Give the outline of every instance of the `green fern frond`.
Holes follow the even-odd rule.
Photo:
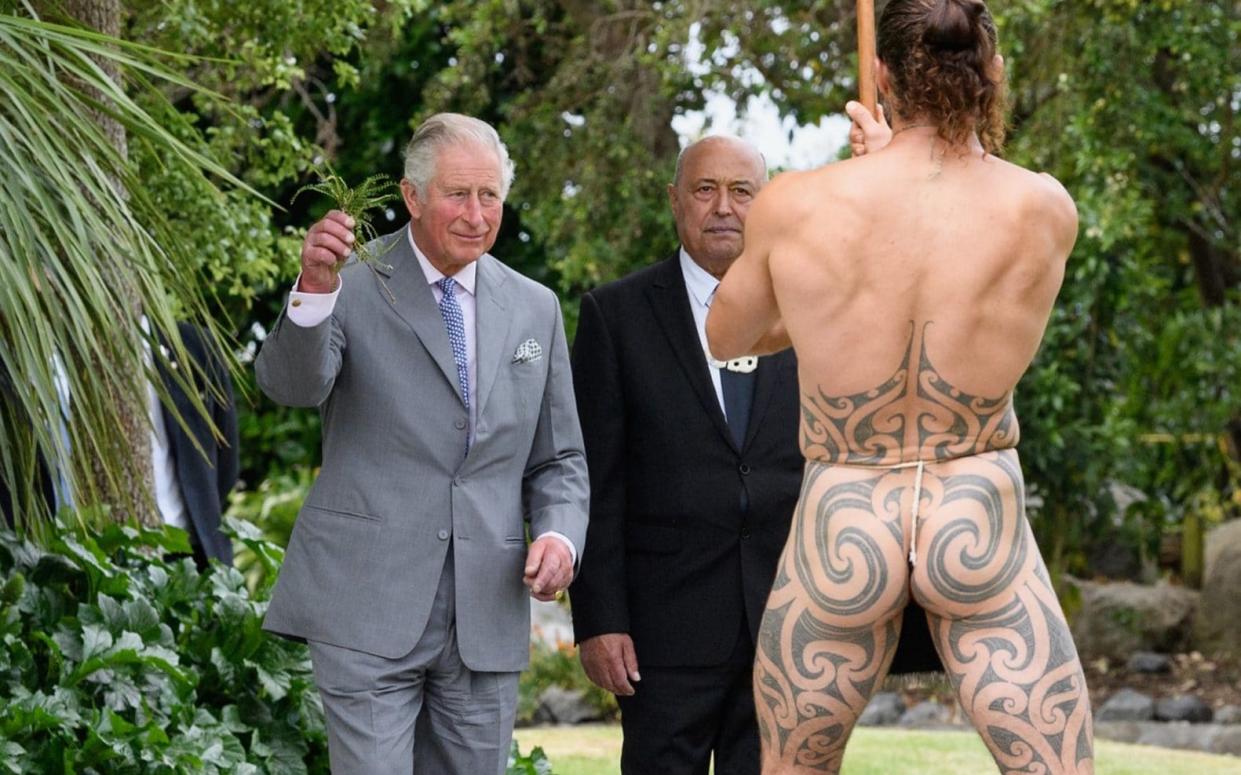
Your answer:
[[[350,216],[354,222],[355,249],[354,254],[358,260],[368,266],[382,285],[390,300],[395,304],[395,298],[381,276],[376,271],[376,262],[388,271],[392,268],[379,262],[379,256],[391,249],[391,245],[378,253],[368,245],[379,235],[369,216],[369,212],[401,197],[393,190],[394,184],[388,176],[380,174],[370,176],[357,186],[352,188],[325,162],[320,169],[318,182],[304,185],[295,192],[293,200],[306,191],[312,191],[328,197],[334,202],[335,208]],[[343,259],[333,268],[338,273],[345,263]]]

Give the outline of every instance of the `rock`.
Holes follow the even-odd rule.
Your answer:
[[[1209,705],[1199,697],[1192,695],[1178,695],[1173,697],[1160,699],[1155,704],[1155,719],[1163,721],[1185,721],[1193,723],[1206,723],[1212,720],[1213,712]]]
[[[1137,541],[1129,540],[1106,540],[1089,543],[1087,564],[1093,575],[1115,580],[1141,581],[1144,574],[1143,564]],[[1107,490],[1115,504],[1116,510],[1111,520],[1115,533],[1124,533],[1127,513],[1131,507],[1148,502],[1149,498],[1143,491],[1118,481],[1112,481],[1107,484]]]
[[[1213,719],[1216,723],[1227,725],[1241,725],[1241,706],[1235,705],[1226,705],[1215,711]]]
[[[1207,750],[1211,742],[1211,731],[1194,725],[1183,723],[1154,723],[1143,725],[1142,733],[1134,742],[1138,744],[1149,745],[1165,748],[1171,748],[1189,750]]]
[[[906,709],[905,705],[900,695],[892,692],[884,692],[875,695],[868,704],[859,719],[858,724],[864,726],[889,726],[899,722]]]
[[[930,701],[923,701],[906,710],[899,720],[899,725],[903,727],[916,727],[939,726],[947,724],[950,718],[950,711],[940,704]]]
[[[1072,622],[1072,633],[1083,663],[1103,658],[1122,661],[1136,651],[1173,652],[1184,650],[1198,604],[1198,593],[1164,583],[1148,586],[1128,582],[1100,583],[1065,577],[1079,591],[1081,604]]]
[[[1205,647],[1226,652],[1241,650],[1241,605],[1238,601],[1237,589],[1241,589],[1241,520],[1232,520],[1209,531],[1205,538],[1205,561],[1201,605],[1196,628],[1199,639]]]
[[[1203,726],[1218,728],[1210,738],[1208,751],[1212,753],[1241,756],[1241,727],[1234,725],[1226,725],[1212,724]]]
[[[1140,555],[1130,542],[1114,541],[1101,541],[1090,547],[1087,563],[1093,574],[1105,578],[1119,580],[1138,581],[1142,579],[1143,569]]]
[[[1136,652],[1130,656],[1125,668],[1130,672],[1148,674],[1165,674],[1172,671],[1172,660],[1166,655],[1150,652]]]
[[[1095,714],[1095,720],[1110,722],[1145,721],[1153,719],[1155,712],[1155,704],[1152,698],[1139,692],[1129,689],[1121,689],[1106,701]]]
[[[1168,723],[1147,721],[1143,722],[1098,722],[1094,727],[1096,738],[1119,742],[1150,745],[1220,754],[1241,755],[1241,727],[1217,724]]]
[[[544,690],[539,696],[539,706],[535,714],[536,721],[543,723],[574,724],[597,720],[602,717],[600,711],[588,702],[584,692],[552,686]]]

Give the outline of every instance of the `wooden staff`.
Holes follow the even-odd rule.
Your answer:
[[[873,0],[857,0],[858,72],[859,100],[877,119],[877,93],[874,68],[876,53],[875,18]]]

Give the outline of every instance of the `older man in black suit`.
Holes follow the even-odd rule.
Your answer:
[[[742,228],[749,205],[768,177],[764,160],[752,146],[734,138],[708,137],[684,149],[668,192],[682,247],[664,261],[584,295],[572,364],[592,486],[590,526],[581,571],[571,588],[575,634],[590,679],[619,697],[624,732],[623,773],[705,773],[713,756],[718,775],[759,772],[759,747],[751,685],[755,637],[799,491],[803,460],[799,452],[796,363],[792,352],[726,363],[713,362],[705,350],[704,321],[718,281],[742,249]]]

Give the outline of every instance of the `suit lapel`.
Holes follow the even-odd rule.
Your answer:
[[[689,304],[688,294],[680,267],[678,253],[662,264],[652,283],[647,289],[647,295],[655,316],[689,381],[705,410],[726,442],[735,449],[735,443],[728,428],[715,391]]]
[[[407,228],[403,228],[394,234],[395,244],[374,264],[395,299],[395,304],[377,283],[375,289],[383,304],[392,306],[393,310],[412,330],[450,384],[460,400],[461,390],[447,332],[432,291],[410,244]]]
[[[510,320],[504,313],[509,305],[506,285],[507,277],[497,259],[485,253],[478,261],[476,292],[477,362],[477,414],[481,417],[502,362],[507,361],[503,350],[509,329]]]

